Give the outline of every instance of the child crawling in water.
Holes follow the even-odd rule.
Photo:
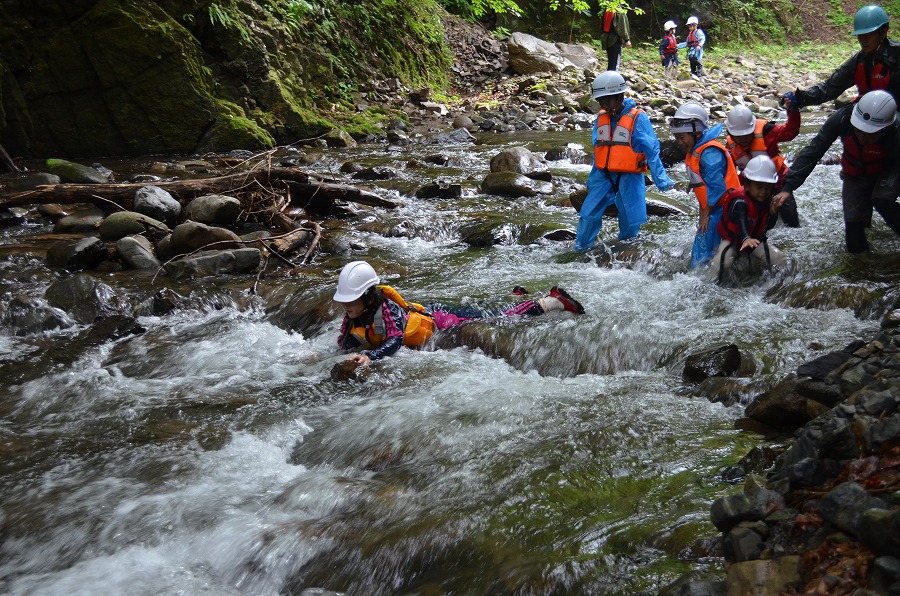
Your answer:
[[[338,341],[340,348],[345,350],[362,349],[362,351],[348,356],[347,360],[362,365],[394,355],[402,345],[417,347],[423,345],[433,334],[434,329],[447,329],[473,320],[502,316],[538,316],[551,311],[567,311],[579,315],[585,313],[582,305],[561,288],[554,286],[546,297],[530,299],[494,311],[432,303],[426,306],[406,302],[391,286],[379,285],[380,279],[372,266],[364,261],[355,261],[345,265],[339,276],[337,288],[333,298],[346,309]]]

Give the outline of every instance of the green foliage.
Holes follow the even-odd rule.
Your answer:
[[[829,0],[830,9],[826,15],[826,19],[829,24],[843,28],[852,28],[853,16],[845,13],[842,4],[839,0]]]
[[[251,38],[249,30],[244,25],[242,21],[238,18],[231,17],[231,10],[236,10],[232,7],[227,8],[214,1],[208,7],[207,12],[210,22],[214,26],[220,26],[227,29],[232,29],[238,32],[241,37],[245,42],[249,42]]]
[[[450,12],[471,19],[478,19],[491,12],[499,14],[504,14],[508,13],[516,15],[522,15],[522,9],[518,6],[514,0],[439,0],[442,5]]]

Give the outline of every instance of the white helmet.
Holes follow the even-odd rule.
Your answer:
[[[333,298],[334,301],[346,303],[354,301],[359,298],[371,287],[379,283],[379,278],[373,267],[364,261],[353,261],[344,266],[339,275],[337,290]]]
[[[591,87],[591,97],[595,99],[600,97],[619,94],[628,90],[628,86],[623,76],[615,71],[605,71],[597,76],[593,81]]]
[[[889,92],[882,90],[875,90],[867,93],[855,103],[851,117],[851,124],[856,128],[864,132],[871,133],[877,132],[890,125],[895,121],[897,110],[896,102]]]
[[[699,21],[697,16],[691,16],[687,19],[686,24],[689,25],[698,25]]]
[[[731,109],[727,116],[725,126],[728,132],[732,136],[741,136],[754,133],[756,125],[756,117],[747,106],[741,104],[736,106]]]
[[[765,155],[760,155],[750,159],[743,171],[743,175],[746,179],[761,182],[774,184],[778,182],[778,174],[774,163],[771,158]]]
[[[676,112],[670,121],[672,133],[695,132],[707,130],[708,114],[705,108],[701,105],[695,102],[686,102],[678,108]]]
[[[668,20],[664,25],[664,30],[666,31],[677,28],[677,26],[675,22],[671,20]]]

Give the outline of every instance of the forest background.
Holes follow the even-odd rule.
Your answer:
[[[708,37],[708,60],[751,49],[781,55],[801,52],[801,61],[836,48],[842,60],[856,45],[850,33],[853,13],[864,3],[856,0],[697,0],[613,2],[543,0],[207,0],[1,0],[0,5],[0,144],[17,157],[130,155],[259,149],[293,143],[339,129],[356,137],[383,131],[384,122],[408,116],[392,107],[392,96],[428,87],[432,98],[452,108],[465,91],[456,85],[460,59],[449,40],[464,27],[485,26],[500,40],[518,30],[549,41],[580,42],[599,46],[599,14],[606,8],[628,12],[633,34],[631,55],[654,61],[662,23],[671,18],[682,24],[689,15],[697,15]],[[900,15],[900,0],[883,3],[893,17]],[[812,60],[808,68],[828,68]]]

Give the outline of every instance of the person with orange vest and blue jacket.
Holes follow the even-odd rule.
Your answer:
[[[889,16],[882,6],[872,4],[859,9],[854,17],[852,34],[856,36],[861,49],[837,68],[827,80],[806,90],[798,90],[784,95],[784,100],[793,102],[797,108],[824,103],[837,98],[845,91],[855,85],[861,97],[870,91],[880,89],[889,92],[896,101],[900,101],[900,42],[888,40]]]
[[[526,300],[499,310],[490,310],[467,307],[456,307],[435,303],[426,306],[405,301],[396,290],[389,286],[380,284],[380,279],[372,266],[364,261],[353,261],[342,267],[333,300],[341,304],[345,312],[339,333],[338,344],[342,350],[362,349],[363,351],[349,355],[346,359],[362,366],[393,355],[403,346],[420,347],[430,339],[436,329],[445,329],[478,319],[501,316],[537,316],[551,311],[564,310],[577,315],[585,313],[582,305],[561,288],[554,286],[546,297]],[[524,294],[525,290],[517,287],[513,293]]]
[[[801,151],[792,165],[780,192],[773,199],[773,209],[777,209],[785,201],[793,198],[793,192],[801,186],[834,142],[840,137],[843,147],[841,158],[842,202],[846,247],[849,253],[858,253],[870,250],[864,229],[870,226],[873,209],[879,213],[890,228],[900,236],[900,206],[897,202],[900,192],[900,126],[897,119],[897,102],[886,90],[874,90],[867,93],[858,101],[835,112],[828,118],[812,141]]]
[[[686,152],[685,162],[689,184],[699,202],[700,210],[699,221],[692,249],[691,267],[697,267],[708,262],[716,252],[721,240],[717,227],[722,214],[720,201],[730,189],[740,188],[741,184],[735,167],[725,147],[717,140],[723,129],[722,123],[708,128],[708,113],[703,106],[695,102],[687,102],[678,108],[669,122],[677,144]]]
[[[766,155],[771,158],[776,167],[778,178],[774,193],[780,192],[783,181],[790,169],[780,151],[779,142],[792,140],[798,135],[801,121],[799,109],[792,105],[787,108],[787,121],[783,124],[776,124],[755,116],[748,106],[740,104],[733,107],[728,113],[725,124],[727,132],[726,147],[743,181],[743,170],[753,157]],[[790,227],[799,227],[799,219],[795,202],[791,200],[784,203],[779,210],[779,214],[784,224]],[[774,226],[778,218],[773,218],[770,222],[770,226]]]
[[[601,229],[603,212],[614,203],[618,211],[619,230],[618,237],[623,240],[635,237],[647,218],[645,172],[649,170],[654,182],[662,192],[675,187],[661,161],[659,140],[646,113],[636,108],[634,100],[623,97],[629,87],[620,73],[607,71],[597,76],[592,83],[592,96],[601,107],[593,127],[594,163],[587,180],[588,193],[581,208],[574,250],[583,251],[590,249]]]

